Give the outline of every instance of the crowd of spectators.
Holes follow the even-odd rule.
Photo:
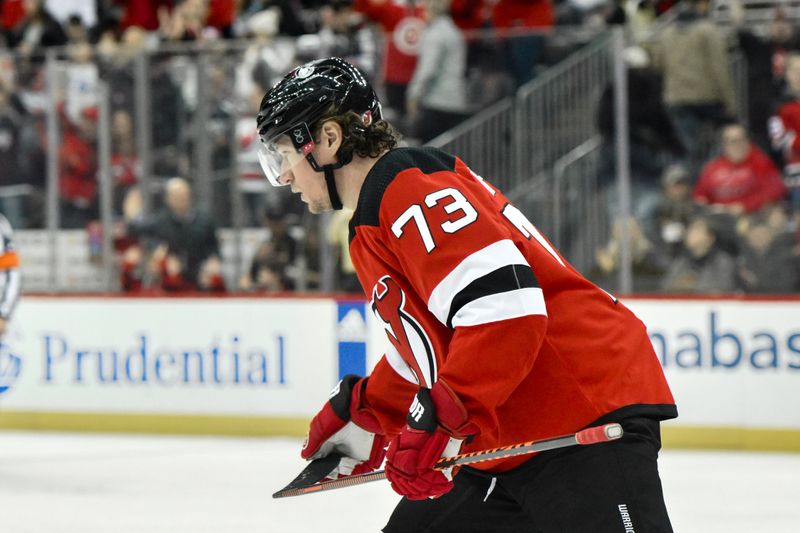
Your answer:
[[[339,55],[359,66],[382,93],[385,113],[411,143],[428,141],[535,77],[538,66],[559,55],[548,48],[560,25],[591,27],[624,22],[634,42],[673,1],[628,2],[571,0],[73,0],[0,0],[0,209],[18,229],[44,227],[44,187],[48,163],[48,113],[52,113],[44,61],[46,49],[57,50],[59,224],[61,228],[96,230],[99,213],[99,84],[108,83],[110,100],[110,160],[123,289],[226,290],[215,226],[233,223],[231,188],[242,197],[240,219],[246,226],[266,227],[269,238],[256,249],[249,271],[226,286],[238,290],[281,291],[314,286],[319,282],[315,251],[323,238],[339,253],[339,289],[356,289],[341,231],[324,234],[300,225],[303,207],[283,191],[266,187],[258,166],[252,117],[265,90],[292,66],[319,57]],[[634,220],[627,221],[627,233],[633,235],[635,268],[646,288],[681,291],[725,290],[776,291],[797,289],[797,214],[800,197],[800,87],[800,40],[785,13],[779,10],[766,36],[743,25],[740,6],[734,4],[734,31],[725,33],[708,19],[708,0],[683,0],[691,5],[653,41],[628,51]],[[604,142],[603,184],[612,188],[613,94],[609,88],[601,97],[599,128]],[[731,46],[740,49],[748,60],[746,115],[737,109],[728,59]],[[141,191],[140,122],[143,111],[149,125],[151,190]],[[610,276],[618,267],[620,220],[607,246],[598,252],[597,272]],[[680,270],[727,263],[726,256],[734,263],[733,274],[709,276],[719,287],[687,282],[704,276],[680,275]],[[137,90],[144,52],[150,108],[143,110]],[[175,196],[192,197],[191,189],[204,192],[206,202],[190,201],[185,213],[176,206]],[[764,274],[777,256],[793,265],[784,276]],[[720,157],[710,160],[714,138],[722,139]],[[163,205],[162,212],[141,213],[141,205]],[[747,126],[729,126],[737,115],[749,117]],[[209,182],[197,183],[198,169],[205,166]]]
[[[800,291],[800,210],[789,202],[781,172],[769,156],[750,140],[745,127],[736,122],[722,127],[720,133],[721,153],[707,162],[696,179],[682,163],[668,166],[660,176],[661,192],[652,210],[627,220],[635,290],[648,292],[703,293],[726,293],[785,294]],[[612,237],[596,254],[595,278],[607,286],[613,286],[619,268],[623,219],[615,220]]]
[[[612,201],[608,201],[612,232],[607,243],[596,251],[594,275],[599,282],[613,288],[618,273],[623,232],[628,235],[636,291],[691,293],[792,293],[800,290],[800,202],[798,173],[800,156],[800,36],[782,8],[778,6],[767,31],[758,33],[744,24],[744,8],[739,0],[731,2],[733,27],[725,31],[709,18],[710,1],[693,0],[656,39],[627,50],[631,152],[632,219],[622,220],[615,205],[616,185],[613,181],[613,93],[606,91],[600,101],[598,121],[603,143],[601,182]],[[747,63],[746,98],[737,102],[729,52],[738,49]]]
[[[545,47],[542,35],[525,35],[554,26],[559,9],[569,24],[595,8],[543,0],[0,0],[0,166],[0,208],[19,230],[45,226],[45,189],[53,108],[58,125],[58,227],[83,230],[97,241],[100,193],[99,183],[101,127],[99,87],[105,81],[110,93],[110,162],[116,227],[128,232],[115,236],[121,256],[122,286],[127,290],[157,287],[166,290],[220,290],[220,283],[204,284],[205,279],[219,279],[220,250],[199,259],[178,245],[193,241],[162,234],[166,231],[190,231],[196,224],[233,223],[231,187],[243,197],[243,224],[266,227],[271,238],[257,249],[250,271],[233,285],[246,290],[293,290],[301,270],[307,287],[316,283],[308,251],[321,238],[312,231],[285,231],[299,220],[302,207],[286,195],[266,188],[255,157],[258,146],[252,118],[265,90],[294,65],[319,57],[338,55],[356,64],[382,92],[386,116],[399,126],[409,143],[428,141],[486,105],[512,93],[516,86],[534,77]],[[191,208],[192,224],[173,208],[176,182],[206,195],[205,210]],[[148,126],[150,188],[141,192],[140,128]],[[131,205],[161,205],[165,211],[128,220]],[[56,88],[49,87],[45,59],[48,50],[55,53],[57,67]],[[143,54],[150,107],[138,97]],[[210,185],[196,183],[202,164],[210,174]],[[340,286],[349,290],[353,285],[351,273],[344,273]],[[239,141],[234,176],[231,137]],[[347,270],[347,258],[342,253],[339,268]],[[205,58],[201,78],[200,53]]]

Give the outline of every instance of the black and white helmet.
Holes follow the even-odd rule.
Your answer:
[[[333,172],[318,165],[311,153],[315,145],[313,129],[321,118],[332,113],[339,114],[351,111],[360,115],[365,127],[382,118],[380,102],[374,90],[357,68],[341,58],[334,57],[310,62],[296,68],[267,92],[262,100],[257,117],[257,129],[263,146],[258,156],[266,176],[272,185],[278,186],[285,185],[281,178],[295,165],[305,159],[316,171],[325,172],[327,180]],[[287,151],[285,142],[280,152],[276,144],[285,134],[291,142],[293,152]],[[331,169],[340,167],[350,162],[341,160]]]

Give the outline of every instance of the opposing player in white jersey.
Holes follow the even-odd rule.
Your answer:
[[[13,311],[19,298],[21,286],[19,268],[19,259],[13,241],[13,230],[8,220],[0,213],[0,339],[6,330]]]
[[[266,93],[256,122],[264,147],[260,157],[265,174],[274,185],[289,185],[315,213],[346,207],[356,210],[350,222],[350,252],[361,284],[387,334],[386,353],[368,377],[346,376],[314,420],[301,455],[309,460],[340,452],[337,474],[346,475],[378,468],[386,455],[386,477],[403,497],[384,532],[405,532],[666,533],[671,532],[657,468],[661,420],[677,417],[677,409],[643,323],[624,305],[581,276],[504,195],[455,156],[430,148],[397,148],[392,126],[382,120],[379,100],[360,72],[342,59],[330,58],[298,67]],[[622,424],[626,434],[616,442],[490,461],[463,468],[453,478],[433,468],[438,458],[571,433],[610,422]]]

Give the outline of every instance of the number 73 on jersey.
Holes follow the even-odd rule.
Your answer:
[[[452,234],[473,223],[479,217],[476,209],[458,189],[452,187],[448,187],[428,194],[424,200],[425,209],[430,209],[443,202],[444,211],[452,217],[441,224],[441,229],[446,233]],[[393,234],[398,238],[402,236],[409,222],[413,222],[418,231],[426,250],[429,254],[437,247],[425,215],[425,210],[422,205],[415,203],[410,206],[398,216],[391,226]],[[502,209],[501,214],[527,239],[535,239],[560,265],[565,266],[564,262],[535,226],[527,219],[521,211],[508,202]],[[494,196],[496,192],[480,177],[473,173],[474,177]]]

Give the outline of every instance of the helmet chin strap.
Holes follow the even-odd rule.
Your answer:
[[[342,158],[340,157],[338,162],[320,166],[312,153],[308,153],[306,159],[312,168],[317,172],[323,172],[331,204],[332,209],[337,210],[341,210],[343,206],[340,196],[336,187],[335,180],[334,170],[342,167],[351,162],[353,156]]]
[[[334,170],[341,167],[341,164],[333,165],[329,164],[322,167],[324,174],[328,192],[329,194],[332,209],[337,210],[342,210],[343,205],[336,187],[335,181]]]

